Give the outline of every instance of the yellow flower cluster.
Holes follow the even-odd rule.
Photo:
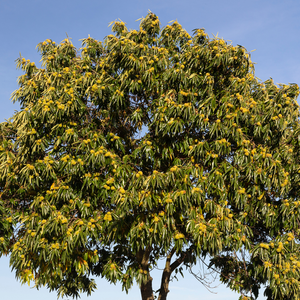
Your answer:
[[[120,137],[115,135],[114,133],[110,133],[110,135],[112,138],[111,137],[110,141],[114,141],[115,140],[120,139]]]
[[[174,172],[178,170],[178,168],[179,167],[175,166],[169,169],[171,170],[169,171]]]
[[[104,217],[104,220],[107,221],[112,221],[112,219],[111,212],[107,212]]]
[[[260,243],[260,247],[265,249],[269,249],[269,245],[264,243]]]
[[[202,223],[200,223],[196,225],[196,228],[198,228],[200,233],[202,233],[206,232],[206,225]],[[203,216],[201,216],[201,219],[203,219]]]
[[[278,243],[278,248],[276,250],[279,254],[283,249],[283,243],[281,242]]]
[[[114,178],[110,178],[110,179],[106,181],[106,184],[110,184],[114,183],[115,179],[114,181]]]
[[[179,233],[175,235],[175,239],[183,239],[184,238],[184,234],[180,233]]]
[[[66,134],[70,135],[74,133],[74,130],[72,129],[67,129],[66,132]]]
[[[102,186],[107,190],[115,190],[115,188],[116,187],[112,186],[111,187],[105,184],[105,185]]]
[[[189,93],[182,91],[179,92],[179,93],[184,96],[188,96]]]
[[[12,220],[12,217],[8,217],[7,219],[6,217],[6,221],[10,222],[11,224]]]
[[[248,149],[244,149],[243,151],[244,151],[245,156],[249,156],[250,153]]]
[[[65,105],[60,103],[60,104],[57,105],[57,108],[63,110],[65,107]]]
[[[119,190],[119,191],[121,194],[125,194],[126,193],[123,187],[122,186]]]
[[[26,165],[28,169],[33,170],[34,168],[34,166],[30,164],[28,164]]]
[[[68,236],[72,234],[71,233],[73,230],[73,228],[68,228],[67,233]]]
[[[67,162],[70,157],[71,156],[67,155],[63,157],[62,156],[61,161],[66,162]]]
[[[159,222],[159,218],[156,216],[154,216],[153,220],[156,224],[157,223]]]
[[[288,172],[284,172],[284,176],[285,178],[282,184],[281,183],[281,187],[285,187],[289,182],[288,175],[290,174]]]
[[[266,261],[265,260],[264,265],[266,268],[271,268],[272,267],[272,263]]]
[[[140,171],[136,174],[137,179],[138,178],[144,174],[142,173],[144,172]]]
[[[241,194],[245,194],[245,188],[242,188],[238,190],[238,193]]]
[[[94,92],[98,90],[98,87],[95,83],[91,88],[92,91]]]
[[[249,109],[241,107],[240,110],[241,112],[245,113],[249,112]]]
[[[116,95],[117,94],[121,96],[124,96],[123,92],[121,92],[121,91],[117,89],[116,91]]]
[[[37,133],[35,129],[32,129],[32,130],[28,132],[28,134],[32,134],[33,135]]]
[[[60,247],[60,244],[58,243],[53,243],[51,246],[52,249],[57,249],[57,251]]]
[[[291,241],[295,238],[293,233],[290,232],[286,235],[288,236],[287,240],[290,241]]]
[[[152,144],[152,142],[150,141],[143,141],[143,144],[145,144],[149,146],[153,145]]]
[[[59,188],[59,186],[56,186],[56,183],[53,183],[50,188],[50,190],[58,190]]]

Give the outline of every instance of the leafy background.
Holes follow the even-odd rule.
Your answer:
[[[119,18],[126,23],[128,28],[137,29],[139,22],[134,21],[146,15],[149,9],[159,17],[163,26],[175,18],[190,34],[193,29],[203,27],[210,36],[217,34],[227,40],[231,40],[234,45],[242,45],[248,50],[258,49],[252,53],[252,59],[255,63],[256,76],[265,81],[271,76],[275,83],[300,83],[300,60],[299,56],[300,44],[299,36],[300,26],[298,19],[300,11],[300,2],[296,0],[253,0],[249,1],[227,0],[185,0],[127,0],[101,1],[55,0],[51,1],[32,0],[22,1],[0,0],[0,38],[1,42],[0,55],[0,122],[8,119],[19,106],[10,102],[10,94],[17,88],[17,77],[22,75],[22,71],[16,69],[14,60],[18,58],[20,52],[25,58],[35,62],[38,67],[40,58],[35,48],[38,43],[48,38],[58,42],[69,36],[76,47],[81,47],[79,40],[88,36],[101,40],[112,31],[107,27],[110,22]],[[184,272],[185,277],[170,283],[170,293],[168,299],[172,300],[183,299],[189,300],[204,299],[208,300],[229,299],[237,299],[238,295],[232,292],[224,286],[220,286],[213,290],[216,294],[209,293],[189,272]],[[56,299],[56,293],[49,293],[46,288],[38,291],[27,286],[23,286],[15,280],[14,274],[10,272],[8,257],[1,257],[0,262],[0,287],[3,298],[17,299],[21,298],[34,300],[42,298],[48,300]],[[140,293],[138,287],[134,287],[127,295],[122,292],[120,285],[111,285],[104,280],[96,279],[98,290],[88,299],[140,299]],[[154,288],[159,285],[161,272],[157,271],[152,274],[154,278]],[[83,295],[80,299],[84,300],[88,298]],[[219,285],[217,281],[212,286]],[[264,299],[262,294],[259,299]]]

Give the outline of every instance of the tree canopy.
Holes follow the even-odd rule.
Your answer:
[[[209,38],[203,29],[195,29],[191,35],[176,21],[162,28],[157,16],[150,12],[141,20],[139,30],[128,30],[122,21],[112,22],[112,33],[101,42],[90,37],[82,40],[82,48],[77,50],[68,38],[58,44],[49,39],[37,45],[42,57],[42,68],[20,56],[16,63],[26,73],[18,78],[19,88],[12,95],[13,100],[20,103],[21,109],[0,125],[0,253],[9,254],[12,267],[21,283],[33,281],[37,289],[44,285],[61,295],[77,297],[82,292],[91,294],[96,286],[92,276],[102,276],[112,283],[120,282],[127,293],[135,281],[140,285],[142,300],[154,299],[151,271],[159,259],[166,258],[158,295],[158,300],[165,300],[169,291],[169,279],[184,267],[195,266],[198,258],[209,260],[209,267],[219,272],[221,281],[240,294],[240,299],[256,299],[260,287],[264,288],[267,299],[300,299],[300,251],[299,247],[300,179],[299,163],[300,151],[298,88],[297,84],[275,85],[272,79],[262,82],[256,78],[249,53],[243,46],[235,46],[218,37]]]

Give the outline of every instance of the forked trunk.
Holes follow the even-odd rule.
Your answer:
[[[169,287],[170,277],[173,271],[182,263],[185,256],[185,254],[183,254],[180,258],[176,259],[171,265],[171,260],[174,253],[175,253],[175,249],[173,248],[167,257],[166,263],[165,266],[162,277],[160,290],[159,291],[159,295],[158,300],[166,300],[169,292]]]
[[[174,253],[175,253],[175,249],[173,248],[167,257],[167,258],[161,281],[161,287],[160,285],[158,300],[166,300],[169,292],[169,287],[170,277],[172,273],[183,261],[186,254],[182,254],[180,258],[176,259],[171,265],[171,259]],[[148,280],[142,283],[140,288],[141,292],[142,300],[154,300],[154,296],[152,286],[152,278],[149,273],[148,262],[150,252],[148,248],[146,251],[139,251],[138,256],[143,270],[147,271],[148,275]]]

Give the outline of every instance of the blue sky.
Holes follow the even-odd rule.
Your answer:
[[[139,22],[134,21],[146,15],[149,9],[159,17],[162,25],[166,25],[170,21],[176,19],[190,34],[193,29],[204,27],[210,36],[217,34],[227,40],[231,40],[234,45],[239,44],[245,47],[250,51],[256,49],[252,54],[252,59],[255,63],[256,76],[263,80],[273,77],[275,83],[295,83],[300,84],[300,41],[299,37],[300,29],[299,21],[300,9],[300,0],[253,0],[249,1],[241,0],[171,0],[116,0],[112,1],[76,0],[54,0],[50,1],[32,0],[0,0],[0,39],[2,45],[0,49],[0,122],[11,117],[14,111],[19,109],[18,104],[12,104],[10,98],[11,93],[17,88],[16,80],[22,73],[16,69],[14,60],[18,58],[20,52],[26,58],[39,64],[40,57],[35,47],[38,43],[48,38],[58,42],[66,38],[66,33],[71,37],[74,45],[80,47],[79,39],[89,36],[101,40],[110,33],[109,23],[119,18],[126,23],[128,28],[137,29]],[[170,288],[169,300],[196,300],[205,298],[207,300],[225,300],[238,299],[238,295],[221,286],[213,290],[218,294],[209,293],[190,273],[185,272],[185,278],[171,283]],[[52,300],[56,299],[56,293],[50,293],[45,289],[37,290],[21,284],[15,280],[14,274],[10,272],[8,257],[1,257],[0,262],[0,288],[3,299],[35,299]],[[81,299],[130,299],[137,300],[141,298],[138,288],[134,287],[127,295],[123,293],[119,285],[110,285],[103,279],[97,279],[98,289],[90,298],[82,295]],[[154,289],[158,289],[160,272],[154,272]],[[260,300],[265,298],[260,296]]]

